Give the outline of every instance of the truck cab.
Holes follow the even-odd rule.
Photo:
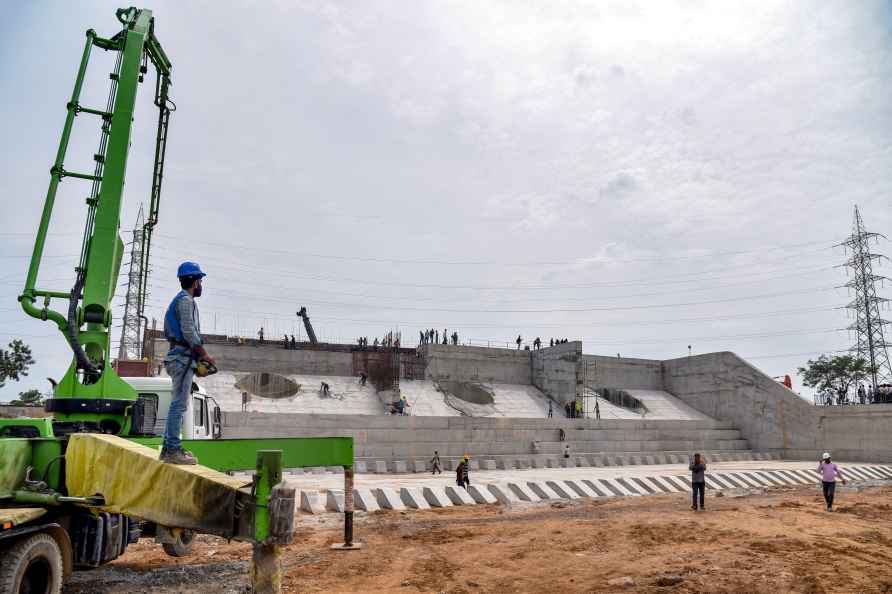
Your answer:
[[[167,377],[127,377],[123,379],[137,391],[140,414],[135,416],[139,423],[139,432],[144,435],[162,436],[164,432],[167,416],[172,396],[172,380]],[[191,394],[183,417],[182,430],[182,438],[188,440],[217,439],[222,437],[222,419],[219,405],[197,382],[193,382]]]

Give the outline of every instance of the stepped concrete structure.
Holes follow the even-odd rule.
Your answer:
[[[501,468],[580,466],[644,465],[683,459],[696,450],[715,459],[759,459],[767,454],[775,458],[816,460],[822,451],[831,451],[837,459],[864,462],[892,462],[892,404],[863,407],[815,407],[731,352],[720,352],[663,361],[584,354],[579,341],[533,351],[450,345],[425,345],[417,349],[361,349],[354,345],[299,344],[297,349],[285,349],[282,344],[211,335],[206,343],[221,372],[200,381],[223,409],[225,437],[332,435],[351,435],[355,438],[357,466],[373,469],[423,468],[436,449],[448,468],[463,453]],[[398,376],[398,389],[408,403],[409,416],[388,415],[397,396],[394,386],[376,387],[374,366],[383,363]],[[167,343],[152,331],[146,333],[146,353],[153,353],[153,368],[159,371]],[[564,404],[583,400],[588,418],[564,419]],[[242,411],[242,392],[251,394],[247,411]],[[369,382],[360,386],[360,373],[369,373]],[[328,395],[320,389],[323,382],[329,385]],[[596,401],[601,418],[593,418]],[[550,405],[555,418],[546,418]]]

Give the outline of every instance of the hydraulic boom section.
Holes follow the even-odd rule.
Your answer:
[[[86,41],[70,101],[39,225],[27,279],[19,301],[25,312],[36,318],[54,322],[66,338],[73,352],[73,362],[45,407],[63,424],[69,423],[72,429],[86,429],[125,434],[129,431],[129,410],[138,395],[110,366],[110,332],[112,325],[111,309],[124,249],[119,233],[122,199],[137,89],[143,81],[150,61],[156,71],[155,105],[159,108],[150,213],[143,236],[149,238],[157,217],[169,116],[173,106],[169,98],[171,63],[154,34],[154,20],[150,10],[131,8],[117,10],[116,16],[124,28],[109,39],[100,37],[91,29],[86,32]],[[88,198],[86,223],[74,286],[67,292],[37,288],[36,283],[58,186],[65,178],[90,181],[91,189]],[[91,173],[69,171],[63,166],[75,117],[81,114],[99,117],[101,124],[100,144],[93,158],[95,165]],[[118,53],[115,68],[109,76],[111,81],[107,105],[102,109],[81,106],[80,97],[91,52],[95,48]],[[53,299],[68,300],[67,308],[62,311],[50,308]],[[149,252],[146,245],[142,253],[147,260]]]
[[[319,344],[315,333],[309,318],[306,307],[302,306],[297,314],[303,321],[306,332],[310,343],[314,345]]]

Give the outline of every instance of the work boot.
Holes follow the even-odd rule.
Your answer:
[[[159,457],[159,460],[166,463],[178,465],[193,465],[197,464],[197,459],[189,452],[180,447],[175,449],[163,449]]]

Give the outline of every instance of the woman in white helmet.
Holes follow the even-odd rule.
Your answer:
[[[819,463],[817,470],[821,475],[822,481],[822,489],[827,511],[832,511],[835,491],[835,487],[837,476],[846,485],[846,481],[837,465],[831,461],[831,456],[829,452],[824,452],[822,459]]]

